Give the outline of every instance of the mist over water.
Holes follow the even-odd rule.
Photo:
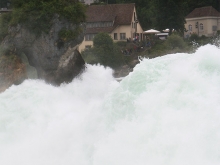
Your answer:
[[[112,70],[104,67],[87,65],[87,70],[81,77],[68,84],[64,84],[59,87],[55,87],[38,80],[27,80],[19,86],[13,86],[0,95],[0,165],[7,165],[126,165],[220,165],[220,60],[220,49],[214,46],[207,45],[199,48],[194,54],[172,54],[152,59],[144,59],[135,67],[133,72],[118,83],[112,76]]]

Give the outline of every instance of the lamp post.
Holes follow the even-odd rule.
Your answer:
[[[199,35],[199,22],[196,22],[196,28],[198,28],[198,37]]]
[[[138,20],[136,18],[135,23],[135,38],[136,36],[137,30],[137,26]]]

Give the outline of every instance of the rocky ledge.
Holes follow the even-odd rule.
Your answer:
[[[53,22],[52,26],[48,34],[43,33],[38,36],[32,33],[21,25],[17,25],[16,27],[9,27],[9,33],[4,39],[1,44],[2,50],[7,50],[14,51],[15,54],[24,54],[27,58],[30,65],[36,68],[38,78],[43,80],[54,85],[59,85],[64,82],[70,82],[75,77],[82,72],[86,64],[77,49],[78,43],[79,45],[82,41],[84,37],[83,31],[73,40],[66,41],[59,38],[58,32],[62,29],[73,30],[77,27],[66,20],[58,18],[60,16],[55,16],[52,22]],[[82,24],[80,28],[84,29],[83,25]]]

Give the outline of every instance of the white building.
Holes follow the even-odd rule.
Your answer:
[[[190,35],[194,33],[200,36],[204,35],[208,37],[210,37],[216,35],[217,31],[220,30],[220,13],[215,9],[211,6],[207,6],[205,7],[197,8],[187,15],[185,19],[186,21],[185,27],[186,31],[184,35],[185,37],[189,37]]]

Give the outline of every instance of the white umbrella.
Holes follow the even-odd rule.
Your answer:
[[[165,29],[165,30],[162,31],[164,32],[169,32],[170,30],[169,29]],[[171,31],[174,32],[174,29]]]
[[[160,33],[160,31],[153,29],[149,29],[151,30],[144,31],[144,33],[149,34],[153,34]]]
[[[165,30],[162,31],[164,32],[169,32],[169,29],[165,29]]]

